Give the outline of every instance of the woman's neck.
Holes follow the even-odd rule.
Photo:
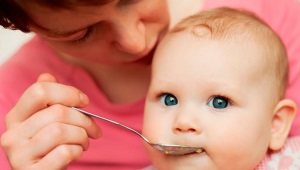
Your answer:
[[[124,66],[106,66],[92,65],[90,64],[86,66],[83,66],[92,76],[94,78],[98,85],[112,103],[131,103],[141,99],[145,97],[150,83],[150,71],[151,65],[144,65],[136,66],[138,65]]]
[[[139,100],[145,97],[150,83],[150,75],[151,65],[133,65],[135,64],[127,65],[106,65],[96,64],[92,62],[83,61],[63,54],[59,54],[63,59],[69,63],[76,65],[82,68],[88,72],[95,81],[101,90],[112,103],[120,104],[131,103]]]

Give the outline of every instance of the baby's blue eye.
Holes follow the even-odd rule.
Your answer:
[[[178,104],[178,100],[177,99],[174,95],[170,94],[164,94],[166,95],[162,95],[160,99],[160,102],[166,105],[166,106],[170,106]]]
[[[210,107],[213,107],[217,109],[223,109],[228,107],[229,103],[228,99],[227,99],[223,97],[217,96],[219,97],[215,97],[210,100],[208,104]]]

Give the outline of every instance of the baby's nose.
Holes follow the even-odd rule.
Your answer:
[[[173,129],[174,133],[180,134],[181,133],[189,133],[200,134],[202,131],[201,124],[196,117],[197,117],[197,115],[191,114],[187,114],[181,113],[183,114],[178,114],[173,124]]]

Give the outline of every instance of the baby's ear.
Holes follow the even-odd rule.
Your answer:
[[[273,113],[272,124],[271,141],[270,139],[269,149],[273,150],[277,150],[281,148],[283,146],[288,135],[295,116],[296,114],[296,105],[292,100],[284,99],[279,102],[276,106]]]

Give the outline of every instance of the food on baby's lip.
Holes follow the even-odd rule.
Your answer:
[[[201,153],[205,150],[201,149],[199,149],[195,151],[197,152],[195,153]]]
[[[204,149],[201,148],[197,150],[193,153],[195,153],[199,154],[204,152]],[[172,155],[172,151],[169,151],[167,150],[163,152],[167,155]],[[189,152],[188,154],[190,154]]]

